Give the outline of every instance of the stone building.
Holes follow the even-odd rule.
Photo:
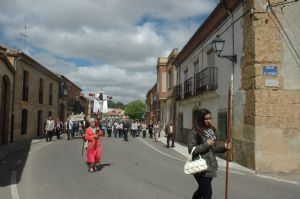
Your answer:
[[[13,108],[13,113],[12,118],[13,122],[10,142],[16,141],[29,140],[34,138],[44,136],[44,124],[49,115],[55,118],[58,116],[58,98],[60,78],[59,78],[53,73],[35,60],[24,53],[16,52],[7,49],[6,55],[12,65],[14,65],[16,70],[14,86]]]
[[[168,57],[162,57],[158,58],[157,63],[157,80],[158,88],[158,98],[160,106],[160,123],[162,128],[171,121],[175,121],[175,111],[176,105],[175,92],[177,77],[177,72],[176,68],[173,63],[174,60],[178,53],[178,49],[173,49],[169,55]]]
[[[154,122],[159,120],[160,114],[160,109],[159,102],[157,99],[157,84],[156,84],[147,92],[145,105],[146,107],[145,114],[146,112],[145,117],[146,123],[149,124],[151,120],[153,122]]]
[[[11,125],[12,121],[13,97],[13,90],[14,76],[16,72],[14,67],[7,58],[5,53],[6,49],[0,46],[0,145],[8,144],[11,141],[12,133]]]
[[[233,145],[232,160],[260,172],[281,172],[300,171],[300,61],[299,57],[300,47],[297,37],[300,27],[297,20],[300,16],[300,1],[285,5],[284,1],[251,0],[247,1],[229,0],[221,1],[189,40],[174,60],[178,70],[178,79],[177,90],[181,91],[176,106],[177,128],[181,134],[177,137],[185,143],[188,132],[192,129],[193,114],[200,108],[206,108],[212,111],[213,125],[218,128],[218,135],[221,141],[225,141],[227,137],[228,89],[232,86],[232,99],[233,105],[231,118],[231,141]],[[225,42],[224,48],[220,51],[215,51],[214,45],[217,40]]]
[[[79,102],[82,110],[84,109],[85,105],[80,103],[80,96],[82,89],[70,80],[65,76],[63,75],[56,75],[61,78],[60,85],[60,90],[59,109],[59,116],[60,120],[65,121],[74,111],[74,106],[76,101]]]

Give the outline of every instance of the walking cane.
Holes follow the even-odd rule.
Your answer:
[[[227,146],[230,142],[231,136],[230,138],[231,132],[231,122],[232,104],[232,99],[233,81],[233,76],[231,76],[231,80],[228,91],[228,106],[227,119],[227,138],[226,140]],[[228,187],[229,169],[229,165],[230,151],[227,151],[226,164],[226,175],[225,192],[225,199],[229,198],[228,197]]]

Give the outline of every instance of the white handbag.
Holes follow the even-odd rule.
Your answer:
[[[199,159],[192,161],[192,155],[196,147],[193,147],[193,148],[188,158],[186,163],[185,164],[184,169],[184,173],[187,174],[194,174],[199,173],[203,171],[207,170],[208,167],[206,162],[202,157],[201,159],[201,155],[199,155]]]

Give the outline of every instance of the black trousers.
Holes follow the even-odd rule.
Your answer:
[[[108,128],[107,130],[108,136],[109,137],[111,137],[112,129]]]
[[[56,129],[56,132],[57,140],[61,139],[60,138],[60,129]]]
[[[46,141],[49,142],[47,141],[52,141],[53,131],[47,131]]]
[[[192,199],[211,199],[212,197],[212,185],[211,187],[212,178],[204,177],[200,176],[196,174],[194,176],[198,184],[198,188],[193,195]]]
[[[146,130],[142,130],[143,134],[143,138],[147,137],[146,136]]]
[[[168,134],[167,137],[167,144],[168,148],[169,146],[170,139],[172,141],[172,145],[174,148],[174,138],[172,134]]]
[[[123,130],[123,133],[124,141],[128,141],[128,130]]]
[[[123,137],[123,131],[122,133],[123,130],[122,129],[118,129],[119,136],[120,137],[118,138]]]

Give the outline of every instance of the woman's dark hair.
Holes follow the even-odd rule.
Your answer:
[[[212,113],[207,109],[201,109],[199,110],[195,110],[193,113],[193,124],[194,128],[197,132],[202,133],[204,128],[205,128],[205,124],[204,121],[205,115],[210,114]],[[212,127],[215,132],[215,129],[212,125]]]

